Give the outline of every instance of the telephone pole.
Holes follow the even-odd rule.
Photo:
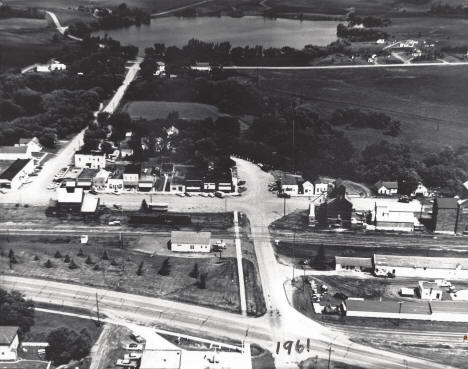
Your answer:
[[[98,324],[100,327],[101,323],[100,319],[99,306],[98,294],[96,291],[96,302],[97,314],[97,318]]]
[[[328,359],[328,364],[327,368],[330,369],[331,358],[331,354],[333,350],[332,351],[331,345],[331,343],[328,349],[329,354]]]

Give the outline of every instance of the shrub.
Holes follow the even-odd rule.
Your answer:
[[[94,263],[90,255],[88,255],[85,261],[86,264],[90,265],[94,264]]]
[[[50,259],[48,259],[44,265],[46,268],[52,268],[53,266],[53,265]]]
[[[46,349],[46,359],[52,361],[54,365],[58,366],[64,364],[66,364],[72,360],[80,360],[88,355],[92,344],[89,332],[85,329],[83,329],[78,333],[65,327],[61,327],[51,331],[47,337],[48,346]]]
[[[199,264],[195,263],[192,270],[189,274],[190,277],[193,278],[198,279],[199,276],[199,272],[198,265]]]
[[[158,274],[164,276],[168,276],[170,273],[170,269],[171,267],[169,262],[169,258],[166,258],[163,262],[160,269],[159,268]]]
[[[109,260],[109,258],[108,254],[106,250],[105,249],[101,257],[102,260]]]
[[[57,250],[55,254],[54,253],[54,258],[58,258],[56,259],[61,258],[62,258],[62,256],[60,252],[60,251]]]
[[[66,263],[69,263],[70,261],[71,260],[69,255],[67,254],[64,259],[65,264]]]
[[[73,270],[74,269],[76,269],[80,267],[75,263],[73,259],[71,259],[69,266],[69,268]]]
[[[200,276],[198,283],[198,287],[201,289],[206,289],[207,273],[202,273]]]
[[[77,254],[78,257],[85,257],[85,255],[82,249],[83,248],[80,248]]]
[[[34,261],[39,261],[40,259],[36,254],[33,258]]]
[[[144,263],[145,262],[141,261],[137,270],[137,275],[139,276],[143,275],[144,270],[143,269]]]

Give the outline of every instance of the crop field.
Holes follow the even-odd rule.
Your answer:
[[[291,95],[300,97],[304,105],[325,117],[337,109],[356,108],[382,112],[402,122],[402,132],[399,137],[393,138],[383,135],[382,131],[370,129],[347,129],[346,133],[358,150],[371,143],[378,142],[383,139],[401,141],[411,146],[416,153],[432,152],[448,145],[455,147],[466,144],[466,135],[468,131],[466,120],[468,109],[465,98],[468,92],[468,66],[450,66],[407,68],[389,68],[349,70],[260,71],[261,82],[260,87],[266,95]],[[249,75],[254,76],[253,72]]]
[[[180,118],[190,120],[202,120],[207,118],[216,119],[221,115],[216,107],[211,105],[197,103],[179,102],[149,101],[133,101],[126,104],[123,108],[124,111],[128,112],[132,119],[144,118],[149,120],[154,119],[163,119],[167,117],[170,112],[177,112]]]

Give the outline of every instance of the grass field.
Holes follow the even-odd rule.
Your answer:
[[[74,330],[78,332],[85,327],[90,334],[92,342],[95,342],[98,338],[103,327],[98,327],[92,320],[56,314],[47,313],[39,311],[35,311],[34,319],[36,323],[32,326],[30,331],[24,337],[23,341],[32,342],[46,342],[47,336],[51,331],[57,328],[64,327]]]
[[[452,67],[441,67],[397,68],[387,69],[333,70],[285,71],[260,71],[261,88],[265,94],[300,96],[304,105],[326,117],[336,109],[355,108],[383,112],[402,122],[402,133],[397,139],[407,143],[417,153],[433,152],[447,145],[457,146],[466,144],[466,137],[468,130],[466,119],[468,112],[466,101],[468,90],[468,66]],[[396,140],[383,135],[382,131],[371,129],[347,129],[346,134],[358,149],[383,139]],[[254,77],[254,71],[249,76]]]
[[[126,104],[123,108],[124,111],[128,112],[133,119],[143,118],[148,120],[155,119],[163,119],[167,117],[170,112],[179,112],[179,118],[191,120],[202,120],[206,118],[216,119],[221,115],[216,107],[211,105],[196,103],[175,102],[153,101],[133,101]]]

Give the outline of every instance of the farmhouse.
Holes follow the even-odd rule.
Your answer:
[[[339,271],[343,270],[358,271],[372,271],[373,267],[372,258],[349,257],[345,257],[335,256],[335,270]]]
[[[432,257],[410,256],[386,255],[374,254],[374,273],[378,276],[385,276],[389,273],[397,277],[439,278],[450,279],[468,278],[468,258],[448,258]]]
[[[211,252],[211,232],[204,232],[182,231],[171,231],[171,250],[178,252]]]
[[[80,168],[85,168],[98,169],[105,168],[106,164],[105,155],[103,152],[97,151],[90,151],[80,150],[75,153],[74,157],[74,161],[75,167]]]
[[[11,160],[24,159],[28,159],[32,158],[32,154],[29,147],[27,146],[0,146],[0,160]]]
[[[0,361],[16,361],[18,358],[17,354],[17,350],[19,345],[19,340],[18,333],[19,327],[15,326],[0,326]]]
[[[397,195],[398,193],[398,184],[396,181],[390,182],[386,181],[382,181],[380,180],[375,184],[375,188],[377,192],[377,194],[387,196]]]
[[[418,284],[418,292],[421,299],[436,300],[441,300],[443,295],[443,291],[442,290],[435,282],[419,281]]]
[[[28,176],[34,169],[34,160],[30,159],[18,159],[12,162],[10,161],[5,161],[6,167],[0,174],[0,188],[3,188],[12,190],[16,190],[27,180]]]

